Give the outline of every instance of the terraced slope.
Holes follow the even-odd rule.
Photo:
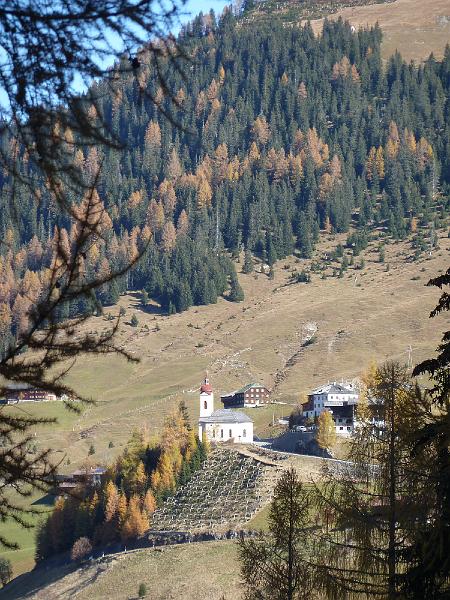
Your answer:
[[[226,529],[242,525],[251,519],[262,506],[270,500],[280,467],[273,466],[244,455],[233,449],[216,449],[204,464],[202,469],[196,472],[190,481],[179,489],[177,493],[166,501],[163,507],[154,513],[152,521],[152,530],[177,531],[186,531]]]

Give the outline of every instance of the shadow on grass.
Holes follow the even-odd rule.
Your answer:
[[[51,568],[35,569],[27,573],[20,575],[7,584],[5,587],[0,590],[0,600],[19,600],[34,597],[34,595],[40,593],[45,588],[75,570],[78,565],[65,565],[58,568]]]
[[[47,506],[49,507],[54,505],[55,500],[55,496],[50,494],[47,494],[42,497],[36,500],[32,503],[32,506]]]
[[[147,303],[144,307],[141,302],[141,294],[138,292],[128,292],[128,295],[134,299],[134,302],[129,306],[134,310],[139,310],[147,314],[154,315],[161,315],[166,316],[168,313],[159,305],[155,303],[150,299],[148,305]]]

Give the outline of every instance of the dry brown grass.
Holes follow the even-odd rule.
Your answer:
[[[412,60],[419,62],[427,59],[432,51],[437,58],[442,58],[445,46],[450,40],[450,0],[397,0],[392,3],[377,4],[352,8],[345,8],[328,18],[335,19],[340,16],[356,27],[371,26],[378,22],[383,31],[382,54],[385,59],[398,50],[407,61]],[[323,20],[312,21],[312,26],[316,33],[321,31]]]
[[[157,434],[166,414],[180,398],[185,398],[194,420],[198,413],[198,388],[207,368],[216,394],[215,405],[220,407],[220,393],[234,389],[249,381],[260,381],[274,389],[273,400],[282,403],[251,411],[259,434],[270,434],[272,420],[288,414],[302,393],[328,380],[357,377],[370,360],[407,359],[408,345],[412,344],[412,362],[416,363],[433,352],[444,326],[443,318],[428,320],[428,314],[438,298],[436,289],[424,287],[427,280],[447,267],[450,240],[441,233],[440,250],[416,263],[404,260],[411,252],[408,242],[386,246],[386,261],[390,268],[378,263],[377,241],[365,252],[366,268],[362,272],[349,270],[342,279],[313,277],[312,283],[288,285],[290,270],[306,268],[309,261],[291,259],[278,263],[274,282],[261,274],[241,275],[240,280],[247,296],[243,303],[235,304],[221,299],[216,305],[192,308],[187,312],[169,317],[144,313],[133,296],[123,297],[119,303],[127,308],[127,318],[134,312],[139,316],[139,326],[135,329],[124,323],[119,335],[122,344],[141,358],[140,364],[129,364],[116,357],[81,358],[70,374],[70,380],[77,388],[97,401],[79,416],[62,414],[61,427],[41,429],[38,433],[42,445],[49,443],[56,450],[70,451],[71,467],[85,459],[91,442],[96,446],[95,462],[111,460],[128,438],[134,428],[145,425]],[[302,337],[305,323],[316,322],[318,329],[316,342],[302,349]],[[330,236],[321,243],[320,252],[334,247],[346,236]],[[50,405],[25,405],[35,414],[46,414]],[[94,329],[108,326],[105,318],[95,317],[88,326]],[[114,448],[108,449],[109,440],[114,442]],[[117,314],[117,307],[108,311]]]
[[[25,404],[22,409],[37,415],[55,414],[60,420],[59,426],[37,429],[36,439],[42,447],[49,445],[55,450],[55,460],[62,460],[62,471],[68,471],[85,461],[90,443],[94,444],[96,452],[90,460],[101,463],[109,462],[119,453],[135,428],[145,425],[157,435],[165,416],[180,398],[185,398],[193,420],[198,416],[198,388],[207,368],[216,394],[216,407],[220,407],[220,393],[234,389],[249,381],[260,381],[274,389],[273,400],[281,403],[251,411],[257,434],[267,435],[273,432],[272,420],[289,413],[301,394],[328,380],[357,377],[372,358],[380,362],[388,358],[407,359],[408,345],[412,345],[412,364],[433,354],[445,325],[444,316],[431,320],[427,316],[438,299],[438,290],[424,286],[428,279],[448,267],[450,241],[442,231],[439,250],[415,263],[405,261],[411,253],[409,241],[386,246],[386,261],[390,268],[378,263],[377,240],[364,252],[366,267],[363,272],[349,270],[342,279],[334,278],[321,279],[318,274],[312,274],[313,283],[288,285],[290,270],[308,267],[310,261],[290,259],[277,263],[274,282],[263,274],[239,275],[246,297],[244,303],[234,304],[221,299],[216,305],[192,308],[187,312],[169,317],[144,313],[133,296],[122,297],[120,303],[127,311],[126,322],[134,311],[140,319],[136,329],[124,323],[118,336],[122,343],[142,359],[136,366],[114,357],[81,358],[70,374],[71,383],[98,402],[77,415],[67,413],[59,403]],[[307,322],[315,322],[318,328],[317,341],[302,349],[302,331]],[[325,236],[319,245],[318,254],[335,247],[347,237],[341,236]],[[94,317],[88,325],[91,329],[108,327],[106,318]],[[114,448],[108,448],[109,440],[114,442]],[[119,313],[116,307],[106,312]],[[31,530],[29,547],[33,544]]]
[[[147,588],[147,598],[154,600],[177,600],[182,598],[188,600],[239,600],[241,596],[240,578],[236,544],[230,541],[187,544],[157,549],[148,549],[133,552],[95,562],[72,572],[66,568],[55,568],[26,576],[10,585],[0,596],[12,600],[24,599],[43,600],[64,600],[68,598],[79,600],[114,600],[137,599],[139,583],[144,583]]]

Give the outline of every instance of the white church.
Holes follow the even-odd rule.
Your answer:
[[[242,412],[228,409],[219,409],[214,411],[214,395],[212,387],[207,376],[200,388],[199,440],[203,440],[203,433],[209,441],[218,443],[222,442],[249,443],[253,443],[253,423],[252,419]]]

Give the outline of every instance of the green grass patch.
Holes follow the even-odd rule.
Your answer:
[[[13,576],[15,577],[33,568],[35,563],[34,559],[35,551],[35,542],[36,526],[53,508],[53,497],[45,495],[41,492],[37,491],[27,498],[18,497],[14,495],[13,499],[16,504],[26,509],[32,508],[39,510],[39,514],[30,514],[23,517],[31,527],[26,528],[10,519],[0,524],[0,533],[9,541],[19,544],[19,549],[16,550],[0,549],[0,556],[10,560],[13,567]]]

